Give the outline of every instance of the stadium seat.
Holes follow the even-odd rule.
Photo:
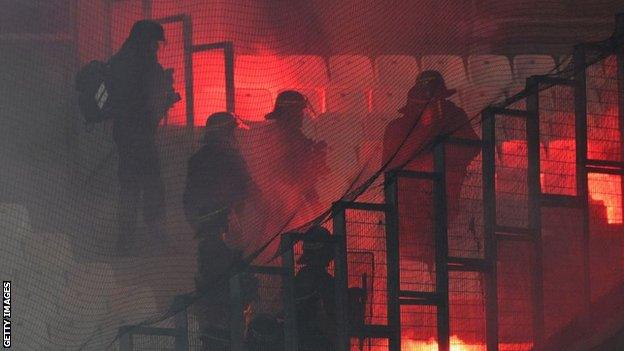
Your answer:
[[[450,55],[429,55],[421,57],[421,71],[428,70],[435,70],[440,72],[443,76],[448,87],[461,90],[468,84],[468,81],[462,57]]]
[[[460,92],[460,96],[461,106],[466,112],[470,118],[481,112],[484,108],[493,103],[501,101],[507,96],[503,95],[500,95],[502,91],[496,88],[474,85],[467,86],[467,88]]]
[[[468,73],[471,83],[475,85],[502,89],[510,85],[512,81],[511,67],[509,61],[505,56],[495,55],[474,55],[468,57],[467,66]]]
[[[377,113],[384,113],[390,115],[394,115],[398,114],[397,110],[405,105],[409,88],[405,89],[400,87],[386,86],[378,86],[372,90],[372,110]]]
[[[274,101],[273,96],[270,91],[263,89],[243,89],[235,89],[235,112],[243,119],[255,121],[263,120],[266,113],[270,112],[273,108]],[[204,126],[207,118],[210,114],[226,110],[226,93],[223,87],[209,86],[203,88],[197,92],[195,99],[195,126]]]
[[[211,51],[193,53],[193,84],[195,91],[204,89],[209,86],[216,86],[224,88],[225,86],[225,64],[223,52]]]
[[[369,57],[358,55],[337,55],[329,58],[330,82],[331,85],[336,86],[348,87],[353,89],[364,90],[370,89],[374,84],[374,75],[372,66]]]
[[[540,75],[550,73],[555,66],[555,63],[553,57],[548,55],[518,55],[514,57],[513,62],[514,80],[520,85],[524,85],[526,78],[535,75]]]
[[[513,94],[510,91],[512,83],[511,67],[506,57],[494,55],[477,55],[468,57],[468,71],[471,85],[462,92],[462,99],[464,103],[464,107],[471,116],[477,113],[492,103],[500,101]]]
[[[329,81],[326,64],[323,58],[319,56],[307,55],[291,55],[287,56],[283,56],[281,61],[285,67],[285,71],[289,73],[289,80],[292,86],[300,88],[321,88],[327,85]]]
[[[235,67],[234,72],[236,89],[240,88],[261,89],[265,89],[274,92],[285,86],[290,85],[290,81],[294,78],[288,67],[281,62],[280,58],[274,55],[237,55],[235,61]]]
[[[327,90],[326,101],[326,109],[328,113],[338,113],[362,116],[369,112],[369,95],[367,91],[346,88],[342,86],[329,86]]]
[[[381,55],[376,58],[375,61],[376,86],[391,86],[407,90],[414,85],[417,76],[419,72],[419,67],[417,61],[414,57],[405,55]]]

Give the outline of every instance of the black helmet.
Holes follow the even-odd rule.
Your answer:
[[[456,93],[456,89],[447,89],[443,76],[438,71],[432,70],[427,70],[420,73],[416,80],[416,84],[408,91],[407,101],[405,106],[397,111],[401,113],[408,113],[414,106],[421,105],[428,103],[433,98],[442,98],[444,99],[449,97]]]
[[[237,121],[233,114],[226,112],[217,112],[210,115],[206,121],[206,130],[236,129],[238,125]]]
[[[307,264],[313,259],[330,260],[333,256],[333,246],[331,242],[331,233],[325,228],[317,225],[312,227],[306,231],[303,237],[303,253],[298,262],[302,264]]]
[[[309,106],[307,98],[301,93],[297,91],[293,90],[286,90],[278,94],[273,111],[266,115],[265,119],[269,120],[272,119],[278,120],[282,118],[286,115],[285,111],[286,112],[294,110],[299,111],[303,110]]]
[[[150,20],[140,20],[135,23],[132,28],[130,32],[130,38],[140,41],[144,42],[153,41],[165,41],[164,30],[161,24],[157,22]]]

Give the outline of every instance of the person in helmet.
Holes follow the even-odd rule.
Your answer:
[[[302,131],[303,120],[305,116],[305,111],[310,107],[307,98],[298,91],[288,90],[280,93],[277,97],[273,111],[266,115],[264,119],[276,121],[277,139],[283,151],[280,157],[282,163],[281,167],[283,180],[289,186],[299,189],[305,200],[310,204],[318,204],[319,196],[315,187],[319,177],[328,170],[325,161],[327,144],[323,141],[314,141],[308,138]]]
[[[388,163],[388,169],[401,169],[417,171],[433,171],[432,145],[441,136],[451,136],[464,139],[480,140],[472,128],[465,111],[448,99],[455,94],[456,90],[447,88],[442,75],[436,71],[429,70],[421,73],[418,77],[416,83],[408,92],[406,105],[397,110],[402,116],[394,120],[386,127],[383,144],[383,161]],[[429,276],[433,275],[435,258],[433,204],[433,196],[431,192],[410,182],[400,182],[399,187],[399,219],[400,254],[403,262],[418,261],[427,263]],[[479,147],[462,146],[446,147],[446,181],[448,218],[450,224],[457,215],[462,183],[467,173],[467,168],[480,151]]]
[[[114,107],[113,137],[119,156],[118,176],[119,182],[119,203],[118,207],[119,249],[125,252],[129,247],[130,239],[135,231],[139,204],[142,202],[144,220],[151,235],[155,236],[157,240],[164,240],[163,224],[164,220],[164,187],[160,174],[160,162],[155,140],[156,130],[160,120],[171,106],[180,99],[173,90],[172,72],[164,70],[157,60],[157,53],[161,42],[165,40],[163,27],[155,21],[143,20],[135,23],[122,47],[109,61],[111,78],[110,82],[111,102]]]
[[[333,253],[334,249],[331,243],[331,233],[326,229],[319,226],[313,226],[303,235],[303,253],[297,262],[302,265],[294,280],[294,288],[296,307],[296,313],[300,350],[333,350],[335,337],[335,279],[327,270],[330,263],[333,259]]]
[[[203,141],[203,146],[189,159],[186,185],[183,197],[184,208],[186,217],[200,238],[209,237],[217,237],[226,232],[228,228],[228,217],[233,209],[241,205],[243,201],[248,195],[252,185],[252,180],[245,161],[236,144],[235,131],[243,126],[235,116],[227,112],[219,112],[213,114],[207,119]]]
[[[197,305],[201,314],[199,319],[204,349],[211,350],[227,349],[227,340],[220,340],[212,331],[228,328],[229,299],[228,280],[222,278],[241,264],[241,253],[227,245],[224,239],[232,229],[230,225],[232,215],[248,196],[253,186],[252,180],[243,157],[237,147],[235,136],[236,129],[245,127],[235,116],[227,112],[219,112],[213,114],[207,119],[202,147],[189,158],[186,183],[183,199],[184,211],[187,219],[195,231],[198,239],[198,272],[196,278],[196,289],[201,298]]]
[[[248,326],[247,330],[245,343],[248,351],[280,351],[284,350],[284,326],[275,316],[263,313],[260,313],[253,317]]]

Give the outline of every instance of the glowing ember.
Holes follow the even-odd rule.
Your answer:
[[[402,351],[438,351],[438,345],[436,341],[432,338],[427,341],[407,340],[403,342]],[[486,351],[486,345],[470,345],[465,343],[460,339],[456,336],[451,336],[450,341],[450,351]]]

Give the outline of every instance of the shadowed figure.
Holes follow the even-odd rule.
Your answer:
[[[172,70],[164,70],[157,60],[157,53],[161,42],[165,40],[163,27],[156,22],[145,20],[135,23],[128,37],[119,51],[109,60],[111,76],[111,99],[115,107],[113,136],[119,156],[118,176],[120,184],[118,214],[119,238],[119,250],[128,250],[129,240],[135,232],[139,204],[142,200],[143,217],[150,233],[158,240],[166,239],[163,231],[164,217],[164,186],[161,178],[159,156],[155,141],[155,136],[158,124],[169,108],[180,98],[173,90]]]
[[[333,250],[330,233],[327,229],[319,226],[314,226],[305,233],[303,244],[303,253],[298,262],[303,265],[294,278],[297,323],[299,343],[299,349],[303,351],[322,350],[335,350],[334,340],[336,336],[335,313],[335,279],[327,270],[330,263],[333,259]]]
[[[203,146],[189,159],[186,186],[183,201],[186,218],[195,230],[199,241],[198,250],[198,273],[196,279],[196,289],[202,297],[198,303],[200,328],[202,333],[203,350],[227,350],[229,341],[221,335],[228,335],[229,319],[229,292],[227,276],[240,266],[242,253],[227,246],[223,239],[237,229],[232,223],[238,208],[255,188],[244,160],[236,145],[234,133],[239,125],[238,121],[231,113],[221,112],[210,116],[207,121]],[[243,288],[244,304],[249,304],[256,288],[252,287],[258,284],[254,277],[246,276],[248,283]]]
[[[320,177],[329,171],[325,162],[327,144],[323,141],[314,142],[303,133],[302,128],[304,116],[309,105],[307,98],[299,92],[292,90],[280,92],[276,100],[274,110],[264,117],[268,120],[275,120],[279,153],[281,181],[287,186],[299,190],[305,202],[313,207],[319,205],[319,196],[315,187]]]
[[[400,169],[429,172],[433,171],[433,154],[431,148],[431,142],[440,136],[449,135],[460,138],[475,140],[479,139],[471,127],[469,118],[463,110],[447,99],[457,92],[446,87],[443,77],[436,71],[424,71],[418,76],[416,84],[409,90],[406,105],[399,110],[402,116],[391,122],[385,130],[383,149],[383,162],[389,162],[388,169]],[[402,261],[419,261],[428,264],[429,277],[433,276],[435,257],[434,217],[432,188],[422,185],[429,182],[404,181],[399,183],[399,224],[400,256]],[[479,147],[462,147],[446,147],[446,185],[448,216],[448,224],[458,214],[456,210],[460,197],[462,181],[466,176],[468,166],[480,151]]]

